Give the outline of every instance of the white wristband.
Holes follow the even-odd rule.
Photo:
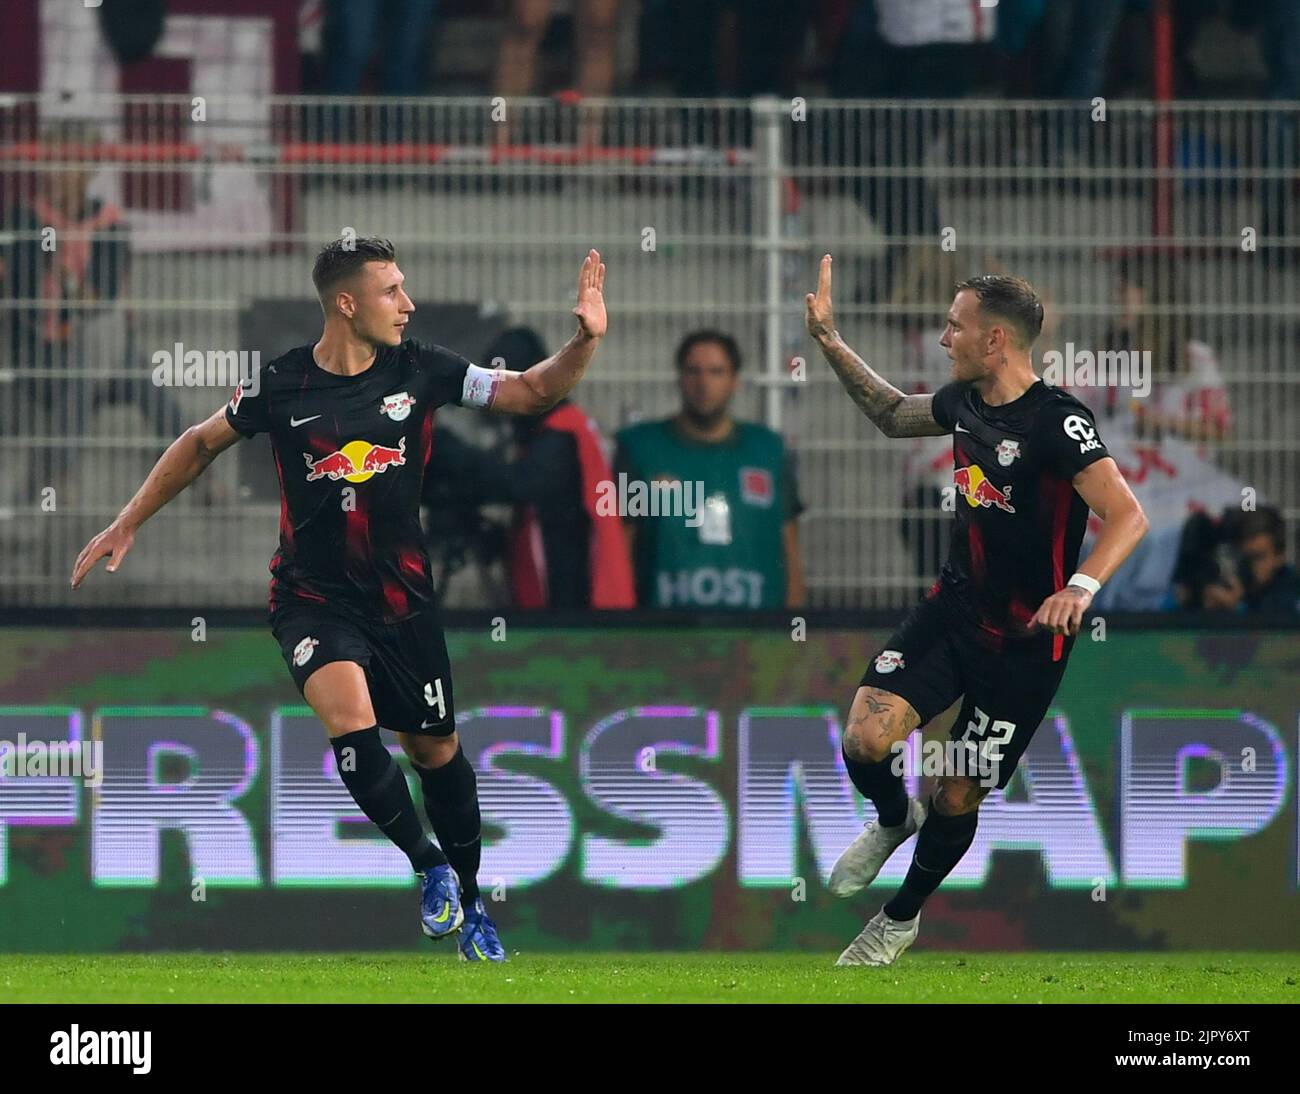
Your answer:
[[[1066,584],[1077,586],[1084,589],[1094,596],[1101,589],[1101,583],[1095,579],[1083,573],[1076,572],[1069,580]]]

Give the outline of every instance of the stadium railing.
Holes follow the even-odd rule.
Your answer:
[[[1297,344],[1297,104],[777,101],[204,98],[100,95],[90,104],[11,95],[0,102],[0,321],[0,449],[9,474],[0,479],[0,606],[114,605],[255,608],[263,602],[278,508],[266,489],[264,453],[241,444],[144,531],[121,573],[71,594],[66,580],[79,547],[123,505],[177,428],[205,417],[228,399],[241,352],[270,357],[315,335],[309,264],[320,244],[347,231],[392,237],[428,336],[472,355],[506,322],[533,325],[551,345],[567,337],[572,281],[582,252],[595,245],[608,263],[611,333],[577,398],[607,431],[675,409],[672,349],[688,329],[716,326],[735,334],[747,361],[737,413],[779,429],[796,456],[806,512],[801,523],[810,604],[817,609],[892,610],[907,604],[937,569],[944,520],[942,448],[884,439],[860,417],[803,332],[802,301],[822,252],[835,254],[837,325],[869,362],[908,391],[934,389],[947,366],[937,344],[954,281],[981,271],[1024,275],[1044,293],[1050,319],[1038,351],[1079,366],[1081,354],[1151,349],[1156,402],[1138,403],[1124,386],[1083,392],[1098,408],[1104,438],[1131,433],[1138,408],[1147,422],[1123,451],[1169,522],[1195,504],[1213,508],[1242,493],[1282,509],[1295,557],[1300,383],[1289,363]],[[491,428],[467,412],[445,411],[443,426],[485,441]],[[453,585],[452,605],[483,605],[469,574]],[[190,375],[169,366],[195,350],[204,364]]]

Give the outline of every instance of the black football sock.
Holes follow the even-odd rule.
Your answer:
[[[938,812],[932,799],[926,822],[921,827],[911,864],[898,894],[884,906],[885,913],[894,920],[909,920],[915,918],[924,902],[958,863],[972,844],[978,821],[978,811],[951,816]]]
[[[438,768],[426,768],[415,765],[421,781],[426,812],[441,848],[460,879],[464,904],[469,905],[479,896],[477,877],[481,855],[481,822],[475,773],[462,750],[460,746],[450,762]]]
[[[404,775],[383,743],[377,725],[330,739],[340,776],[355,801],[369,819],[376,824],[392,843],[405,853],[416,871],[425,871],[448,861],[423,830]]]
[[[887,827],[895,827],[904,823],[907,817],[908,805],[908,795],[901,775],[893,770],[894,756],[874,763],[864,763],[854,760],[842,748],[842,753],[851,781],[863,797],[871,801],[876,809],[880,824]]]

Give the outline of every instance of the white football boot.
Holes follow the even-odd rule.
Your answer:
[[[918,832],[926,817],[926,807],[916,799],[909,799],[908,812],[904,824],[893,828],[881,826],[877,820],[869,824],[840,855],[833,866],[828,883],[829,890],[837,897],[847,897],[860,891],[873,881],[884,864],[903,842]]]
[[[842,953],[836,963],[837,966],[886,966],[894,963],[898,958],[916,939],[919,929],[919,914],[910,921],[894,921],[881,909]]]

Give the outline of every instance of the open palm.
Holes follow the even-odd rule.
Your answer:
[[[598,252],[592,249],[584,261],[579,277],[577,303],[573,310],[583,332],[588,338],[600,338],[606,333],[607,319],[603,291],[606,270]]]
[[[832,276],[830,255],[824,255],[820,262],[817,292],[806,294],[806,327],[811,337],[818,338],[829,334],[835,328],[832,317],[831,294]]]

